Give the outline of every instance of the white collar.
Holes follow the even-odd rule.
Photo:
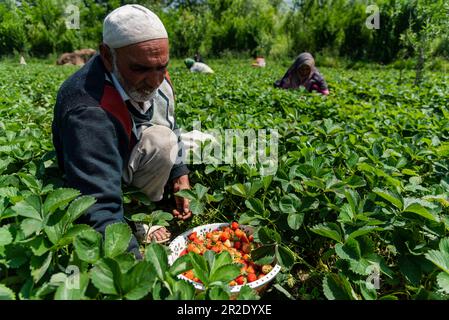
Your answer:
[[[146,101],[143,103],[143,107],[140,107],[139,104],[132,100],[129,96],[125,91],[114,74],[110,73],[111,77],[112,77],[112,81],[115,87],[118,91],[123,101],[125,101],[125,103],[128,99],[130,102],[136,110],[143,114],[145,114],[149,109],[152,105],[152,101]],[[110,80],[108,76],[106,73],[106,77],[111,81],[111,79]]]

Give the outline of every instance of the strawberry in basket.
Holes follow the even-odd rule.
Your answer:
[[[228,284],[231,286],[240,285],[253,282],[261,278],[270,272],[274,267],[270,265],[258,265],[253,262],[251,258],[251,251],[258,246],[254,242],[254,238],[252,234],[248,234],[241,228],[238,223],[234,221],[230,225],[208,232],[204,235],[200,235],[196,232],[192,232],[189,236],[186,248],[181,252],[180,256],[192,252],[202,255],[208,250],[212,250],[217,253],[224,251],[228,251],[234,262],[241,265],[241,274]],[[200,282],[199,279],[195,278],[192,269],[182,274],[187,278],[196,282]]]

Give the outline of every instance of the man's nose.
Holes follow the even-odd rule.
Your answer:
[[[146,81],[147,86],[151,87],[152,88],[156,88],[160,86],[164,80],[165,75],[165,71],[156,71],[152,72],[147,76]]]

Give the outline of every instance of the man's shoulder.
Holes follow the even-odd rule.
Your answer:
[[[65,80],[59,89],[57,97],[56,106],[57,107],[65,109],[71,109],[76,106],[83,105],[94,107],[99,105],[100,102],[103,95],[105,81],[105,77],[103,67],[100,65],[99,56],[94,56],[88,63]]]

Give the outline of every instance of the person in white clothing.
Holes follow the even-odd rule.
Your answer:
[[[207,73],[210,74],[215,72],[206,64],[201,62],[195,62],[193,59],[189,58],[187,59],[185,59],[184,63],[191,72]]]

